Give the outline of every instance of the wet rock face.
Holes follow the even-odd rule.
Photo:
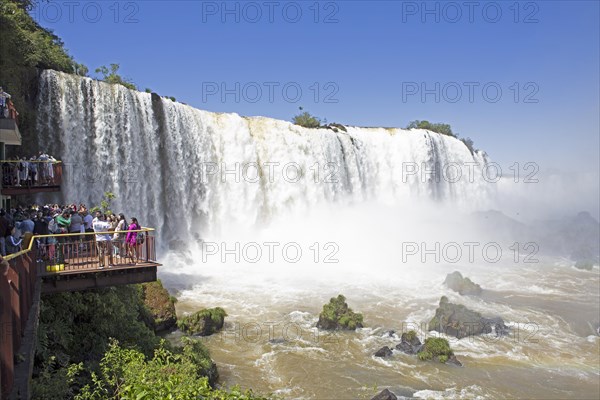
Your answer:
[[[372,400],[396,400],[398,399],[396,395],[388,390],[389,389],[385,389],[371,399]]]
[[[408,331],[410,332],[403,333],[401,337],[401,343],[396,346],[396,349],[402,351],[407,354],[417,354],[421,348],[422,344],[414,331]]]
[[[375,353],[374,356],[379,357],[388,357],[392,355],[393,353],[391,349],[387,346],[384,346]]]
[[[463,277],[459,271],[454,271],[454,273],[448,274],[443,284],[462,295],[477,295],[481,294],[482,290],[480,285],[476,284],[466,277]]]
[[[507,335],[509,329],[500,317],[488,318],[484,318],[480,313],[470,310],[462,305],[450,303],[444,295],[441,299],[435,315],[429,323],[428,330],[442,332],[448,335],[454,336],[460,339],[472,335],[477,335],[490,333],[494,330],[498,336]]]

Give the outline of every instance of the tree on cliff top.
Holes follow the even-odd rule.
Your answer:
[[[119,64],[114,64],[110,64],[110,68],[105,66],[101,66],[94,71],[102,76],[101,80],[107,83],[114,84],[119,84],[124,86],[129,89],[137,90],[136,85],[128,79],[122,78],[118,73],[120,66]]]

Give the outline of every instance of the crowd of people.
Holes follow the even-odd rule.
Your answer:
[[[99,261],[99,268],[104,268],[108,257],[108,267],[113,267],[115,258],[119,258],[125,261],[130,260],[132,264],[136,264],[139,260],[140,245],[145,241],[144,234],[136,232],[142,228],[135,217],[127,220],[123,213],[118,214],[97,212],[92,214],[84,204],[75,204],[67,205],[49,204],[42,206],[35,205],[8,210],[0,209],[0,252],[2,256],[18,252],[29,247],[30,242],[35,235],[39,251],[38,256],[49,260],[53,260],[61,256],[60,246],[68,243],[74,248],[84,252],[90,242],[95,242]],[[72,234],[67,236],[61,236],[61,234]]]
[[[22,186],[53,185],[55,182],[55,172],[54,170],[57,160],[52,156],[40,151],[37,156],[25,157],[13,157],[3,162],[2,166],[3,186],[14,186],[18,187]]]

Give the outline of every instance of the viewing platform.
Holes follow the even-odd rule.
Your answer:
[[[17,174],[23,173],[20,160],[0,160],[1,170],[0,183],[1,181],[1,194],[7,196],[23,195],[47,192],[59,192],[61,188],[63,170],[61,161],[45,161],[23,160],[26,163],[35,165],[36,179],[31,179],[27,173],[27,180]]]
[[[22,146],[22,140],[21,136],[16,119],[10,118],[0,118],[0,142],[1,142],[7,145],[13,145]]]
[[[157,261],[154,228],[143,228],[137,231],[123,231],[119,233],[135,232],[143,236],[144,240],[134,246],[128,247],[123,243],[118,245],[120,254],[126,255],[127,249],[132,257],[115,257],[111,260],[108,252],[113,252],[113,242],[97,242],[95,233],[83,233],[33,236],[26,244],[26,249],[17,253],[6,256],[0,266],[0,376],[1,398],[28,398],[29,382],[32,370],[41,294],[83,290],[97,288],[155,281],[157,277],[157,269],[160,265]],[[101,269],[101,260],[104,265]]]

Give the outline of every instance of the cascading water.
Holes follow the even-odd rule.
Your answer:
[[[153,95],[53,71],[45,71],[41,74],[38,120],[38,146],[63,160],[66,172],[63,187],[64,200],[96,204],[106,190],[118,193],[114,208],[137,216],[146,225],[159,227],[162,237],[187,238],[196,233],[215,232],[226,222],[248,227],[288,212],[308,209],[322,202],[356,203],[370,199],[393,204],[431,199],[459,205],[464,208],[481,207],[488,201],[491,186],[483,177],[486,155],[478,151],[472,154],[463,143],[453,138],[428,131],[347,127],[347,132],[324,129],[306,129],[287,122],[261,117],[246,118],[233,114],[220,114],[203,111]],[[460,165],[462,176],[454,183],[444,172],[455,172]],[[470,166],[472,177],[468,178],[464,165]]]

